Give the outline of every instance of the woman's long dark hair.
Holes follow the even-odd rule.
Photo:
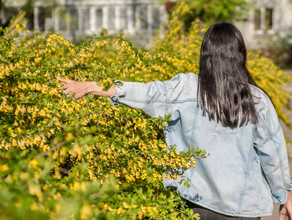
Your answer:
[[[205,35],[201,46],[199,76],[198,97],[201,102],[201,107],[203,111],[203,115],[207,114],[210,120],[220,121],[223,126],[226,127],[234,128],[242,126],[250,122],[255,124],[258,121],[255,107],[255,103],[250,89],[249,84],[258,87],[247,69],[246,64],[247,50],[243,38],[239,30],[231,23],[222,22],[213,24],[208,30]]]

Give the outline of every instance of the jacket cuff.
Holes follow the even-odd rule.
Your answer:
[[[282,194],[282,195],[275,197],[277,196],[273,196],[273,198],[275,202],[275,203],[284,204],[286,203],[287,199],[287,191],[288,191],[292,190],[292,178],[291,176],[288,180],[287,184],[286,185],[285,190]]]
[[[287,191],[285,190],[282,194],[281,196],[276,196],[278,197],[274,196],[273,195],[273,199],[275,203],[281,204],[285,204],[287,199]]]
[[[116,91],[118,93],[115,95],[110,97],[111,101],[110,101],[113,105],[114,106],[119,106],[119,98],[121,97],[125,97],[126,93],[126,89],[124,87],[124,82],[118,80],[117,79],[114,83],[116,87]]]
[[[286,189],[288,190],[292,190],[292,177],[290,177],[287,184]]]

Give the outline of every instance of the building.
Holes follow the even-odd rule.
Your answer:
[[[292,45],[292,0],[248,0],[251,5],[251,8],[245,18],[243,22],[236,22],[236,24],[241,31],[243,35],[247,45],[247,47],[256,49],[274,46],[275,47],[281,47],[281,44]]]
[[[111,33],[115,33],[123,31],[126,35],[145,43],[151,41],[156,31],[160,25],[167,23],[167,9],[166,5],[159,4],[157,0],[49,0],[6,0],[5,3],[9,6],[19,7],[29,2],[34,2],[33,25],[35,29],[44,32],[54,31],[63,34],[68,40],[77,40],[86,36],[100,33],[101,29],[106,29]],[[280,44],[292,45],[292,0],[247,0],[250,4],[250,10],[244,17],[244,22],[235,22],[243,34],[248,47],[253,49],[266,48],[272,45],[277,46],[281,46]],[[4,13],[1,13],[2,18]]]
[[[52,3],[36,2],[34,9],[34,25],[35,29],[43,32],[54,31],[58,33],[62,33],[68,40],[76,40],[83,37],[99,33],[104,29],[107,29],[109,33],[115,33],[123,31],[127,35],[139,39],[140,42],[149,42],[153,37],[160,24],[165,24],[166,20],[166,10],[164,6],[160,4],[155,0],[82,0],[62,0],[57,3]]]

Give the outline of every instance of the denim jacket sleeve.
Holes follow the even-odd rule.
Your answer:
[[[263,100],[258,105],[258,118],[259,120],[255,128],[254,146],[256,148],[264,175],[270,187],[273,198],[276,203],[285,204],[287,197],[287,190],[292,190],[292,182],[290,177],[288,159],[285,141],[282,129],[276,112],[273,105],[268,97],[264,94]]]
[[[144,112],[151,117],[159,116],[163,117],[172,112],[169,108],[169,101],[170,95],[173,90],[177,90],[185,74],[179,74],[168,81],[157,81],[146,83],[129,82],[125,82],[117,81],[116,84],[117,95],[110,97],[114,105],[120,103],[124,104],[130,107],[140,109]]]

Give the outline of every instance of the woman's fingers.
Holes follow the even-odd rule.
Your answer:
[[[78,99],[81,98],[87,94],[86,89],[86,88],[82,89],[81,89],[77,91],[76,92],[74,96],[77,100]]]
[[[74,94],[74,98],[78,99],[81,98],[86,95],[86,89],[82,89],[80,90],[72,88],[68,87],[70,88],[67,88],[66,91],[65,89],[63,93],[68,97],[72,97],[73,92]]]
[[[285,214],[281,214],[280,212],[280,214],[279,218],[280,216],[279,220],[286,220],[287,219]]]
[[[286,206],[284,205],[280,205],[279,216],[280,218],[278,219],[282,220],[286,220],[286,217],[285,217],[287,213]]]
[[[68,84],[64,85],[64,86],[60,88],[60,90],[64,90],[70,87],[70,86],[71,85]]]
[[[291,216],[292,212],[291,214],[291,210],[290,206],[289,209],[286,204],[285,205],[281,205],[280,208],[279,218],[280,217],[279,219],[282,220],[292,220]]]
[[[83,97],[85,95],[79,94],[75,94],[74,98],[79,99]]]
[[[287,200],[285,205],[286,209],[286,218],[288,217],[289,220],[291,220],[292,214],[292,197],[291,192],[288,191],[287,194]]]
[[[76,82],[73,80],[65,79],[59,78],[58,79],[59,81],[65,83],[70,84],[68,83]]]
[[[59,89],[64,90],[63,93],[68,97],[72,97],[72,93],[74,93],[74,97],[73,98],[77,99],[81,98],[87,94],[88,92],[88,84],[72,80],[66,79],[58,78],[59,81],[67,84],[63,86]]]
[[[71,93],[73,91],[71,90],[73,89],[69,88],[67,89],[62,93],[66,94],[66,95]]]
[[[292,220],[291,218],[292,212],[291,211],[291,207],[290,207],[288,208],[287,209],[286,219],[288,220]]]

